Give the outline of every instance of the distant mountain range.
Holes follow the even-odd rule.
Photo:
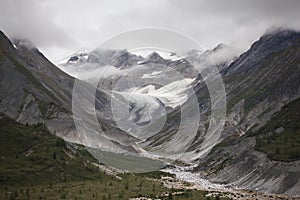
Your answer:
[[[300,93],[300,33],[292,30],[278,30],[265,34],[240,56],[233,48],[221,44],[209,51],[192,50],[183,55],[170,54],[164,57],[158,52],[153,52],[145,58],[127,50],[110,50],[96,49],[90,52],[78,52],[58,64],[61,70],[45,58],[34,46],[20,40],[10,41],[1,31],[0,36],[0,113],[23,124],[44,124],[50,132],[70,142],[81,144],[103,151],[108,150],[124,154],[145,155],[145,150],[159,150],[171,146],[175,149],[185,149],[183,161],[195,166],[192,170],[215,182],[231,184],[238,187],[275,193],[283,193],[295,196],[300,194],[300,130],[299,119],[300,107],[299,103]],[[211,110],[211,100],[207,86],[199,71],[204,70],[214,64],[222,76],[226,91],[227,111],[224,129],[218,141],[214,142],[211,151],[206,153],[201,152],[210,120]],[[201,111],[198,131],[189,144],[177,143],[174,134],[178,129],[182,114],[180,110],[190,103],[191,91],[195,92],[199,105],[194,105]],[[80,102],[72,101],[73,84],[77,80],[85,91],[81,95],[83,103],[96,93],[95,108],[97,119],[105,131],[101,131],[96,124],[91,124],[93,112],[88,102],[85,107],[80,107]],[[120,115],[119,122],[126,122],[122,128],[118,127],[111,108],[111,102],[115,102],[117,106],[128,111],[128,115]],[[146,126],[165,117],[166,121],[159,132],[153,132],[153,127]],[[77,117],[83,126],[81,132],[75,129],[73,117]],[[85,117],[73,116],[72,111],[77,105]],[[144,128],[140,129],[129,126],[132,121]],[[183,126],[189,126],[189,120],[185,120]],[[128,100],[130,107],[125,106]],[[91,85],[96,85],[97,89]]]

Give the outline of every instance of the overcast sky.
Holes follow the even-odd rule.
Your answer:
[[[92,49],[98,46],[103,41],[121,32],[138,28],[147,27],[160,27],[177,30],[193,38],[205,48],[209,49],[221,42],[244,49],[248,48],[250,44],[256,40],[271,26],[286,26],[300,29],[300,0],[246,0],[183,0],[0,0],[0,29],[10,37],[18,37],[29,38],[51,61],[55,62],[82,48],[87,49]]]

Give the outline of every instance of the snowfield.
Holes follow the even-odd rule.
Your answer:
[[[191,78],[188,78],[176,81],[175,81],[164,86],[156,90],[154,85],[149,85],[145,87],[133,88],[130,89],[126,91],[126,93],[130,93],[133,97],[135,94],[143,94],[150,97],[155,97],[157,98],[167,106],[174,108],[186,102],[188,98],[188,90],[192,89],[191,83],[196,79]]]

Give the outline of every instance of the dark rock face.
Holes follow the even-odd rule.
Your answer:
[[[73,56],[67,61],[70,62],[74,62],[79,60],[78,56]]]

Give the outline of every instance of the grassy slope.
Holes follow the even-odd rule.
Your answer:
[[[77,155],[71,153],[66,147],[64,141],[50,134],[43,125],[27,126],[16,123],[12,120],[5,117],[0,120],[0,172],[0,185],[15,185],[38,184],[54,182],[60,182],[86,180],[93,180],[104,178],[108,178],[105,174],[98,173],[98,169],[86,163],[85,160]]]
[[[296,99],[283,107],[281,111],[275,114],[270,121],[256,132],[254,133],[250,133],[250,135],[255,135],[257,136],[255,149],[264,152],[268,154],[269,158],[275,160],[288,161],[299,160],[300,158],[300,98]]]
[[[162,199],[169,199],[169,197],[161,197],[162,194],[179,191],[163,187],[162,183],[157,181],[151,180],[148,178],[158,178],[162,175],[167,175],[160,172],[156,172],[145,174],[125,174],[119,175],[121,180],[113,176],[107,175],[88,163],[86,159],[93,159],[81,146],[77,153],[72,153],[66,146],[64,141],[50,134],[43,125],[27,126],[18,123],[1,115],[0,120],[0,199],[107,199],[127,199],[131,197],[146,196],[153,197],[159,197]],[[177,200],[184,199],[206,199],[205,192],[192,190],[186,191],[180,190],[184,193],[180,195],[173,195],[173,199]]]

